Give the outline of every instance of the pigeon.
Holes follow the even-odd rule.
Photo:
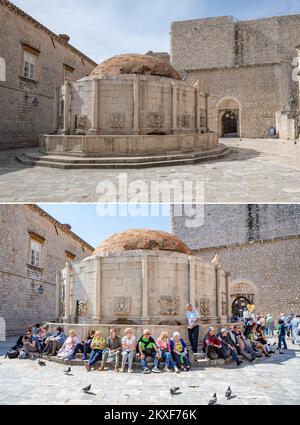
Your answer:
[[[46,363],[42,360],[39,359],[38,362],[39,366],[46,366]]]
[[[85,393],[89,393],[91,389],[91,385],[89,385],[83,388],[82,389],[83,392]]]
[[[176,395],[176,394],[180,389],[180,387],[172,387],[170,390],[170,395],[172,396]]]
[[[217,396],[215,392],[211,400],[209,400],[208,405],[215,405],[217,402]]]
[[[69,375],[71,372],[71,367],[67,367],[69,368],[63,372],[67,375]]]
[[[228,399],[231,397],[232,393],[230,386],[228,386],[228,388],[225,394],[225,397]]]

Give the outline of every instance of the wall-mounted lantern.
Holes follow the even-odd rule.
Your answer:
[[[38,293],[41,295],[43,295],[44,291],[44,288],[41,284],[38,288]]]
[[[32,103],[34,107],[38,107],[40,102],[39,101],[36,96],[33,101],[32,102]]]

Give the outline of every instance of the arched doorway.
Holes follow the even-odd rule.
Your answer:
[[[248,299],[242,296],[235,299],[232,305],[232,315],[238,317],[243,317],[243,312],[247,309],[247,305],[252,303]]]
[[[216,106],[217,110],[218,130],[218,137],[241,137],[241,106],[240,102],[236,99],[231,97],[227,97],[222,99],[218,102]]]
[[[222,120],[222,137],[237,137],[238,135],[238,111],[234,110],[230,110],[232,111],[227,111],[223,113]]]

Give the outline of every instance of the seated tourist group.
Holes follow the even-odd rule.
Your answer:
[[[198,352],[199,319],[199,313],[193,306],[188,304],[186,314],[189,342],[192,349],[188,348],[187,343],[177,330],[170,337],[167,331],[162,331],[156,340],[147,328],[139,338],[134,335],[133,329],[129,327],[124,330],[124,335],[120,336],[115,328],[111,329],[108,338],[105,338],[100,330],[91,330],[85,340],[81,341],[74,330],[70,330],[67,337],[62,328],[58,326],[55,333],[50,333],[48,325],[35,324],[32,328],[29,328],[24,336],[20,336],[13,349],[18,351],[19,358],[24,359],[29,357],[30,353],[38,352],[42,355],[56,356],[65,360],[72,360],[81,356],[88,372],[97,365],[98,371],[105,371],[108,363],[114,364],[115,372],[125,372],[126,366],[129,374],[133,372],[133,363],[135,358],[139,361],[143,374],[152,373],[190,371],[192,362],[193,354]],[[269,357],[278,350],[282,354],[287,347],[285,338],[289,328],[292,332],[292,343],[298,343],[300,331],[300,316],[294,317],[291,325],[287,322],[283,314],[278,320],[278,343],[269,343],[265,332],[266,324],[260,316],[254,317],[243,322],[234,323],[218,332],[210,326],[202,341],[202,349],[208,359],[214,360],[232,358],[238,367],[243,362],[242,358],[249,362],[253,362],[259,357]],[[151,359],[152,369],[148,363]]]

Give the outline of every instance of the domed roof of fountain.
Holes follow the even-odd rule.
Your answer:
[[[136,250],[170,251],[182,253],[188,255],[192,255],[192,251],[179,239],[175,236],[166,232],[147,229],[132,229],[118,233],[117,233],[107,239],[97,247],[93,254],[93,255],[125,251]]]
[[[92,71],[91,76],[98,76],[102,78],[111,76],[115,77],[122,74],[131,74],[150,75],[171,78],[177,80],[181,80],[181,76],[179,74],[170,64],[167,60],[152,55],[132,54],[122,54],[108,59],[101,63]]]

